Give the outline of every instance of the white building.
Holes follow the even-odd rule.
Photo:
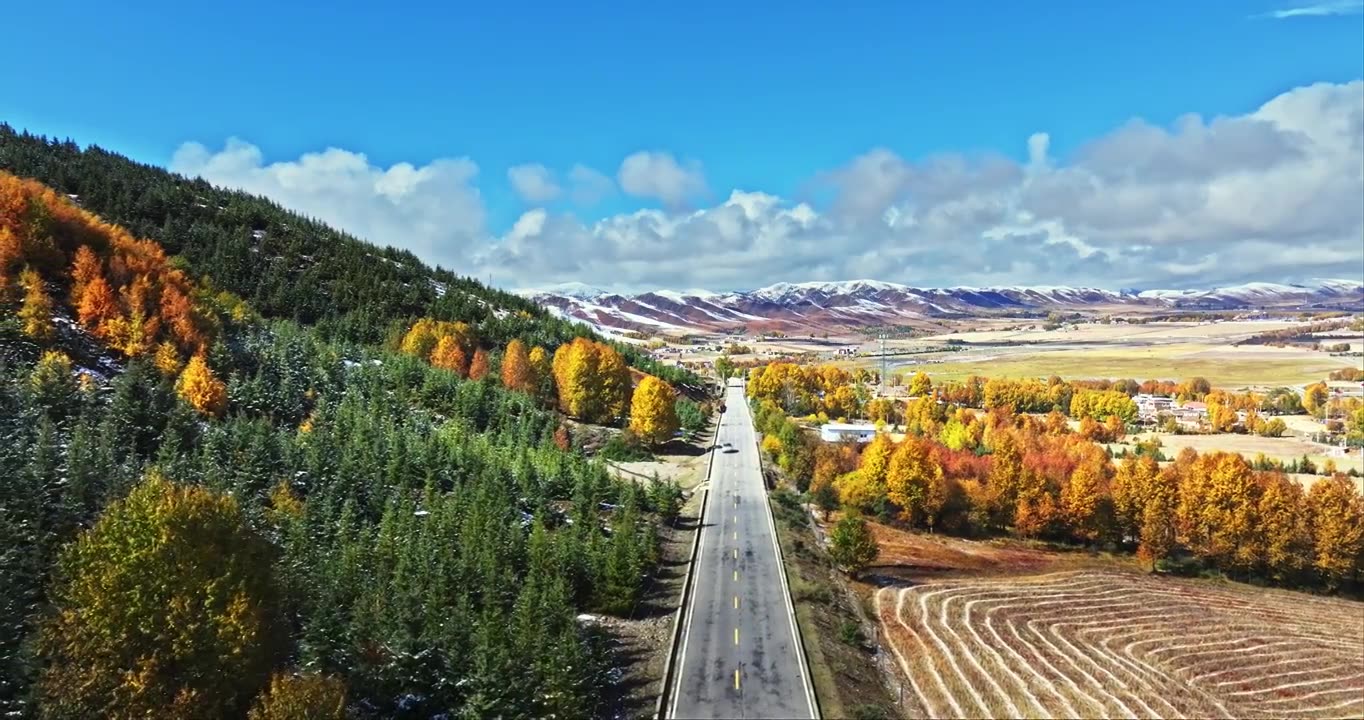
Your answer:
[[[853,439],[861,443],[870,442],[876,435],[876,426],[869,424],[833,423],[821,425],[820,432],[821,439],[827,442],[837,442],[847,439]]]
[[[1167,396],[1142,393],[1135,395],[1133,399],[1137,407],[1139,419],[1143,421],[1155,421],[1161,413],[1171,413],[1174,406],[1173,398]]]

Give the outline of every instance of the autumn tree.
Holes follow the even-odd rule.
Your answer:
[[[489,364],[486,352],[481,348],[477,348],[474,353],[470,363],[468,376],[472,380],[480,380],[488,374],[489,370]]]
[[[525,343],[518,338],[510,341],[504,352],[501,365],[501,378],[504,387],[529,394],[535,394],[535,380]]]
[[[1324,382],[1319,382],[1308,385],[1304,390],[1302,403],[1305,410],[1312,415],[1319,417],[1324,413],[1329,397],[1328,388]]]
[[[53,334],[53,324],[52,320],[53,308],[52,302],[46,291],[41,277],[33,269],[25,269],[20,276],[20,282],[24,290],[24,298],[18,316],[22,323],[23,332],[31,338],[40,342],[45,342],[51,339]]]
[[[528,360],[534,385],[533,394],[541,403],[548,404],[554,402],[556,395],[554,384],[555,380],[552,368],[552,363],[550,355],[544,347],[536,346],[529,353]]]
[[[12,273],[21,262],[23,255],[22,247],[18,237],[5,224],[0,224],[0,302],[8,301],[9,284],[13,278]]]
[[[846,513],[836,524],[830,534],[831,555],[836,565],[849,575],[855,577],[879,556],[879,546],[865,520],[858,513]]]
[[[1307,496],[1307,513],[1312,535],[1313,554],[1312,565],[1326,579],[1328,586],[1335,588],[1348,581],[1356,580],[1364,557],[1364,501],[1349,480],[1339,474],[1314,482]]]
[[[95,273],[84,285],[77,304],[77,314],[79,322],[98,337],[108,337],[108,323],[119,317],[119,311],[115,295],[102,274]]]
[[[886,477],[887,497],[902,509],[902,518],[913,524],[922,524],[932,528],[947,499],[947,487],[942,468],[934,457],[927,442],[913,438],[909,438],[897,445],[891,456]]]
[[[183,367],[181,358],[178,351],[173,343],[168,340],[160,343],[154,356],[153,364],[164,376],[177,376]]]
[[[1107,482],[1104,476],[1106,461],[1101,464],[1093,462],[1081,463],[1062,486],[1059,501],[1061,514],[1074,537],[1088,543],[1093,543],[1110,534],[1113,528],[1112,517],[1112,501],[1107,489]]]
[[[56,718],[121,717],[207,718],[241,716],[266,679],[278,655],[282,628],[275,613],[276,593],[271,573],[271,551],[267,543],[253,531],[233,498],[198,487],[174,485],[154,472],[125,498],[110,505],[96,523],[61,554],[58,581],[52,592],[54,612],[43,628],[40,649],[47,665],[40,684],[44,716]]]
[[[62,420],[75,408],[75,402],[78,389],[77,381],[73,375],[73,367],[70,358],[60,351],[48,350],[43,353],[29,376],[29,386],[34,398],[46,411],[53,420]]]
[[[634,391],[630,414],[629,429],[643,442],[650,445],[656,445],[666,442],[672,438],[679,428],[679,423],[675,408],[675,393],[668,384],[653,376],[645,376]]]
[[[911,379],[908,389],[909,396],[920,397],[928,395],[932,390],[932,382],[928,375],[922,371],[917,371]]]
[[[71,300],[73,305],[79,305],[87,285],[97,277],[103,278],[102,263],[88,245],[82,244],[77,249],[74,256],[70,272],[71,286]]]
[[[468,370],[466,356],[457,339],[449,334],[438,339],[430,353],[429,360],[432,365],[437,368],[450,371],[462,377],[466,376]]]
[[[1301,485],[1281,473],[1268,473],[1264,476],[1264,486],[1257,509],[1260,520],[1260,530],[1264,536],[1264,569],[1279,582],[1290,582],[1306,568],[1312,557],[1312,537],[1308,524],[1306,498]]]
[[[1131,455],[1126,458],[1118,465],[1112,484],[1111,494],[1116,516],[1118,530],[1123,539],[1138,537],[1144,516],[1144,509],[1150,495],[1153,491],[1153,484],[1160,470],[1158,462],[1152,457]]]
[[[193,407],[202,414],[215,417],[221,415],[226,405],[226,386],[207,365],[203,354],[197,354],[191,358],[182,371],[176,386],[177,392]]]
[[[629,401],[631,386],[629,370],[622,357],[612,347],[583,338],[577,338],[570,343],[561,346],[555,353],[552,365],[561,411],[589,422],[608,423],[625,414]]]
[[[346,688],[344,682],[337,678],[316,673],[309,673],[296,675],[277,673],[271,678],[269,687],[260,697],[247,716],[248,720],[346,720]]]
[[[1137,534],[1138,544],[1137,557],[1153,571],[1158,562],[1170,556],[1177,544],[1177,525],[1176,518],[1179,507],[1180,474],[1177,465],[1161,469],[1151,480],[1146,491],[1144,501],[1141,505],[1141,515]]]

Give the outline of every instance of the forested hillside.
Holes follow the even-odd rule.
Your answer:
[[[622,382],[622,371],[598,372],[612,354],[581,342],[563,347],[561,372],[575,387],[555,390],[546,350],[527,354],[525,344],[568,329],[533,313],[448,325],[468,330],[472,364],[443,367],[439,355],[359,341],[386,336],[408,312],[471,318],[502,295],[467,282],[467,302],[414,294],[376,314],[358,300],[347,312],[312,303],[318,327],[262,316],[250,302],[204,278],[156,244],[88,212],[39,184],[0,173],[0,438],[0,716],[57,718],[581,717],[609,714],[602,700],[613,660],[604,640],[575,620],[579,611],[630,614],[657,565],[656,521],[675,512],[676,486],[624,484],[573,451],[560,417],[546,405],[580,403],[578,384]],[[203,190],[247,213],[261,201],[217,192],[101,153],[48,147],[73,159],[131,167],[152,195],[160,182]],[[244,271],[232,284],[278,312],[299,281],[269,283]],[[338,259],[313,285],[337,290],[376,275],[373,262],[351,268]],[[71,173],[116,204],[127,194],[130,209],[143,199],[113,175]],[[364,294],[433,278],[412,260]],[[210,267],[221,247],[176,246]],[[227,235],[222,223],[204,219],[187,232]],[[505,353],[484,351],[521,329]],[[363,253],[365,245],[345,239],[346,252]],[[299,222],[276,208],[277,222]]]
[[[0,170],[39,181],[74,199],[80,206],[140,237],[158,242],[167,254],[183,258],[186,269],[242,297],[261,315],[315,325],[325,336],[360,342],[379,342],[422,316],[476,325],[487,347],[501,347],[514,338],[552,348],[579,336],[591,336],[589,329],[552,316],[530,300],[499,291],[445,269],[428,267],[411,253],[390,247],[380,248],[254,195],[217,188],[201,179],[192,180],[93,146],[85,149],[70,141],[61,142],[17,131],[0,122]],[[629,346],[617,346],[632,366],[676,384],[696,385],[696,377],[677,368],[658,364]]]

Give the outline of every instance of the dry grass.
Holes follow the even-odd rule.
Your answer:
[[[943,581],[907,588],[887,587],[876,592],[875,602],[884,637],[909,683],[917,711],[930,717],[1357,717],[1364,713],[1364,631],[1360,604],[1279,591],[1259,590],[1118,572],[1080,571],[990,580]]]
[[[1306,439],[1291,437],[1271,438],[1248,435],[1223,433],[1207,435],[1180,435],[1160,434],[1156,435],[1162,443],[1162,452],[1172,458],[1186,447],[1192,448],[1201,454],[1214,451],[1221,451],[1239,453],[1251,461],[1261,453],[1268,458],[1283,461],[1298,459],[1306,455],[1319,467],[1329,459],[1334,461],[1340,471],[1347,472],[1352,468],[1364,470],[1364,463],[1359,454],[1343,457],[1329,457],[1324,446]],[[1129,441],[1149,439],[1151,433],[1130,437]],[[1115,451],[1123,445],[1112,445]]]

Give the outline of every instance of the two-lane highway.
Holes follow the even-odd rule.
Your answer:
[[[694,567],[690,600],[682,615],[684,622],[667,716],[671,718],[815,718],[816,705],[795,625],[759,465],[755,433],[741,384],[729,384],[715,443],[728,444],[733,449],[716,449],[699,548]]]

